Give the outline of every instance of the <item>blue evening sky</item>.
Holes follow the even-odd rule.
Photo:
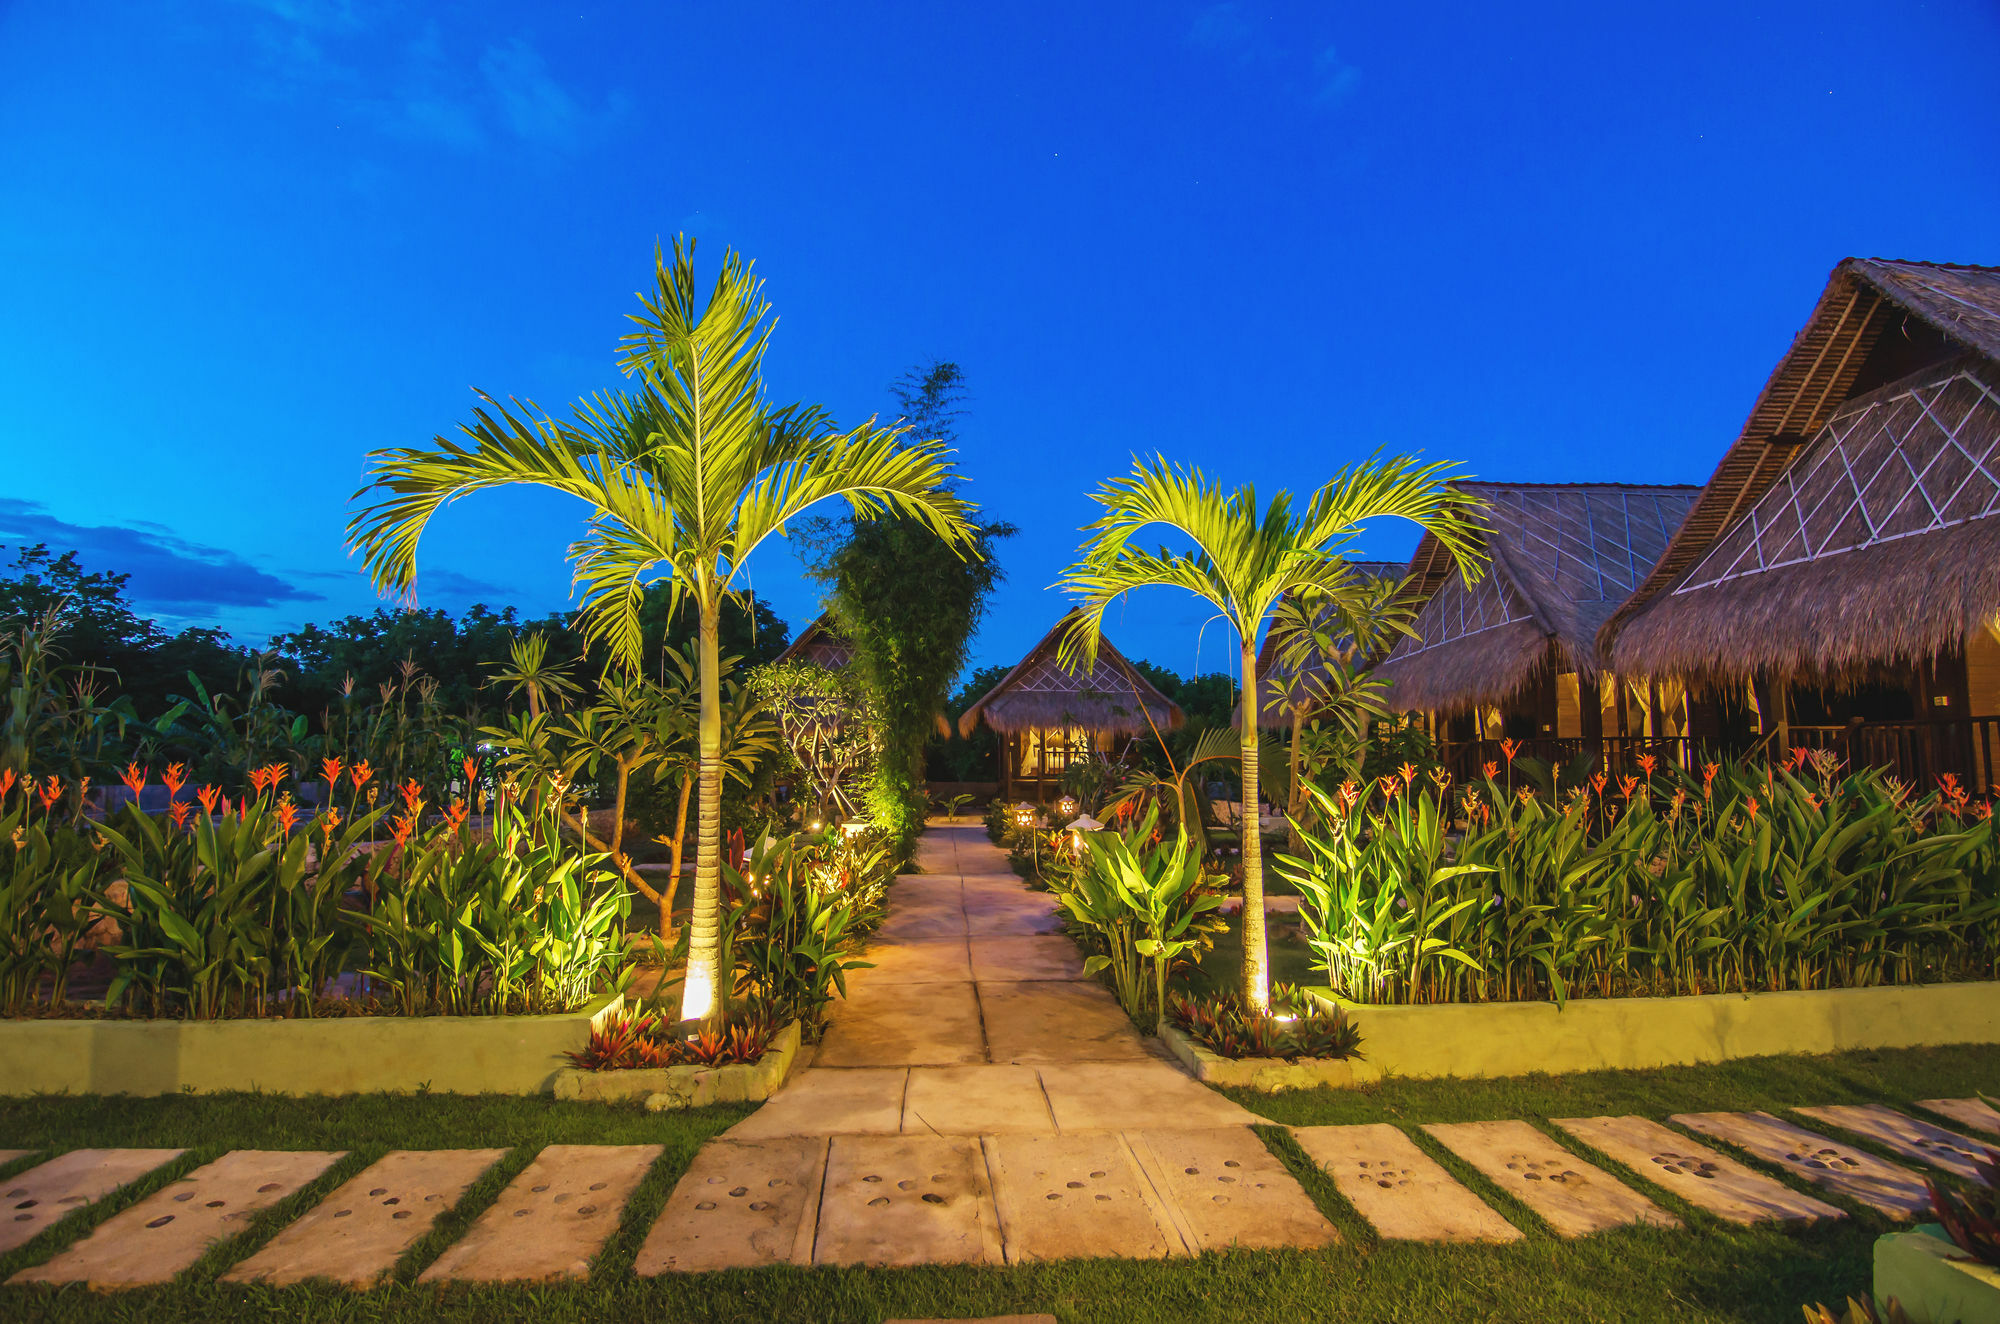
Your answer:
[[[2000,10],[1979,0],[1633,6],[1250,4],[389,3],[385,0],[15,0],[0,7],[0,539],[82,547],[92,568],[133,570],[141,605],[170,623],[221,623],[246,640],[375,602],[343,549],[343,525],[370,448],[421,443],[467,416],[473,386],[551,407],[618,382],[612,353],[658,240],[682,231],[753,256],[781,319],[768,370],[777,398],[817,400],[852,422],[886,407],[891,379],[932,356],[960,361],[974,390],[960,459],[986,509],[1021,526],[976,661],[1011,661],[1051,624],[1091,487],[1143,450],[1195,462],[1222,481],[1305,491],[1371,450],[1418,451],[1493,479],[1704,481],[1839,258],[1852,254],[2000,263]],[[563,549],[581,512],[553,497],[475,497],[441,518],[424,547],[421,600],[457,610],[478,599],[539,614],[569,600]],[[1160,593],[1112,618],[1121,647],[1182,671],[1224,666],[1228,644],[1192,600]],[[754,582],[798,626],[815,612],[814,592],[782,546],[765,555]],[[1411,532],[1384,527],[1365,538],[1368,554],[1406,556]]]

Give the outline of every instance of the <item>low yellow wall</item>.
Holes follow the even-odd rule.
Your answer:
[[[1363,1037],[1366,1075],[1501,1077],[1537,1072],[1560,1073],[1602,1069],[1638,1069],[1768,1055],[2000,1042],[2000,982],[1972,982],[1936,985],[1662,998],[1575,999],[1562,1008],[1547,1002],[1386,1006],[1342,1002]]]
[[[550,1091],[558,1071],[569,1064],[562,1053],[585,1046],[592,1022],[623,1003],[616,994],[580,1010],[562,1015],[482,1017],[379,1017],[224,1021],[56,1020],[0,1021],[0,1094],[71,1093],[150,1095],[252,1090],[293,1095],[429,1090],[440,1093],[534,1094]]]

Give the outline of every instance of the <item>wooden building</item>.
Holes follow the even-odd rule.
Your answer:
[[[2000,518],[2000,324],[2000,269],[1852,258],[1837,265],[1811,318],[1777,366],[1703,494],[1654,567],[1598,632],[1598,648],[1621,671],[1658,678],[1751,709],[1759,733],[1780,745],[1835,745],[1852,760],[1894,765],[1925,780],[1941,770],[1972,774],[1983,788],[1992,778],[2000,718]]]
[[[1421,713],[1461,776],[1496,753],[1501,738],[1526,741],[1544,757],[1569,757],[1612,737],[1629,741],[1680,734],[1686,721],[1677,694],[1622,684],[1600,663],[1596,631],[1653,567],[1699,495],[1695,487],[1616,484],[1511,484],[1468,482],[1459,486],[1482,500],[1489,529],[1483,543],[1490,559],[1487,575],[1468,586],[1437,539],[1426,534],[1407,568],[1409,590],[1425,600],[1413,624],[1414,636],[1397,643],[1376,673],[1390,684],[1389,701],[1395,708]]]
[[[854,647],[839,631],[830,614],[823,613],[806,628],[773,662],[780,663],[804,661],[830,671],[843,670],[852,663],[855,653]]]
[[[1021,794],[1042,802],[1054,794],[1069,764],[1097,752],[1112,752],[1122,742],[1156,727],[1163,731],[1183,725],[1185,715],[1138,671],[1107,638],[1100,641],[1095,665],[1084,674],[1071,673],[1057,661],[1058,643],[1071,618],[1066,616],[1037,643],[1021,661],[959,717],[959,734],[969,737],[982,721],[999,736],[1000,795],[1009,800]]]

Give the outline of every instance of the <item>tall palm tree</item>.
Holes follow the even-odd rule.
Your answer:
[[[578,498],[591,509],[586,530],[568,549],[584,604],[585,632],[628,668],[638,669],[642,635],[639,609],[647,583],[669,581],[673,609],[690,597],[698,609],[701,694],[696,884],[682,1018],[708,1020],[718,1012],[722,761],[719,618],[748,556],[807,509],[828,498],[844,498],[861,518],[898,514],[922,522],[961,556],[972,549],[974,507],[951,491],[948,452],[936,441],[905,442],[904,429],[866,425],[841,433],[817,406],[772,406],[764,392],[760,368],[774,322],[750,265],[731,250],[705,299],[695,276],[693,241],[676,238],[670,256],[656,252],[656,281],[622,346],[620,364],[634,387],[579,403],[566,423],[524,406],[505,407],[488,396],[458,437],[435,437],[431,447],[385,450],[372,454],[374,502],[350,521],[349,540],[379,587],[408,595],[416,580],[416,547],[432,516],[447,502],[472,492],[519,484],[546,487]]]
[[[1297,518],[1288,492],[1280,492],[1261,512],[1253,487],[1226,492],[1195,470],[1156,459],[1136,462],[1129,476],[1107,481],[1093,497],[1107,512],[1084,529],[1092,537],[1060,585],[1082,600],[1059,646],[1059,659],[1068,666],[1092,664],[1109,604],[1133,589],[1152,586],[1180,587],[1209,602],[1237,633],[1244,714],[1238,729],[1243,811],[1243,996],[1248,1006],[1269,1008],[1269,985],[1263,890],[1262,845],[1258,830],[1259,726],[1253,706],[1258,695],[1257,650],[1265,620],[1285,596],[1311,592],[1344,596],[1358,591],[1360,577],[1345,556],[1364,521],[1391,516],[1415,521],[1439,538],[1469,581],[1483,573],[1475,502],[1446,483],[1449,466],[1405,459],[1373,460],[1344,469],[1313,495]],[[1192,549],[1147,551],[1132,544],[1138,534],[1154,525],[1180,533]]]

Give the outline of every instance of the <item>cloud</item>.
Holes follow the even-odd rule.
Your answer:
[[[1339,103],[1353,94],[1360,80],[1360,69],[1344,61],[1330,44],[1321,50],[1314,59],[1313,72],[1314,90],[1312,99],[1316,105],[1329,106]]]
[[[474,153],[513,142],[560,153],[575,152],[628,110],[628,99],[613,91],[597,106],[588,105],[552,74],[540,50],[522,35],[492,42],[453,38],[420,7],[365,12],[344,0],[240,0],[253,12],[251,36],[259,51],[260,91],[279,100],[310,100],[392,136]]]
[[[1309,61],[1301,59],[1300,43],[1285,44],[1272,35],[1266,22],[1232,0],[1203,6],[1194,11],[1186,36],[1188,45],[1220,55],[1238,67],[1263,70],[1295,97],[1314,107],[1329,108],[1346,100],[1357,90],[1361,75],[1358,67],[1341,58],[1333,45],[1323,45]]]
[[[75,550],[87,570],[130,575],[127,591],[136,604],[179,616],[191,609],[234,609],[272,607],[283,604],[323,601],[323,597],[255,567],[236,553],[191,542],[155,523],[97,526],[71,524],[52,515],[39,503],[0,496],[0,543],[46,543],[56,555]]]
[[[421,571],[418,580],[418,588],[421,593],[468,601],[487,601],[512,599],[518,595],[509,587],[451,570],[434,568]]]

